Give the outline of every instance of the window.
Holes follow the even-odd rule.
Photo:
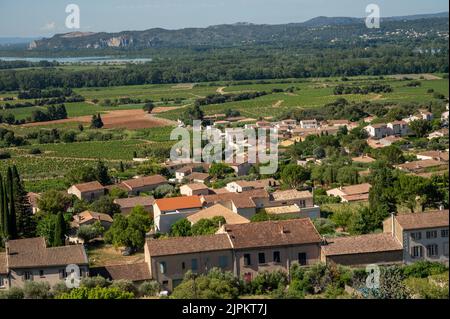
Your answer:
[[[59,279],[63,279],[67,277],[67,275],[65,269],[60,269],[59,272]]]
[[[411,249],[411,256],[414,258],[419,258],[423,256],[423,247],[421,246],[413,246]]]
[[[259,264],[265,264],[266,262],[265,253],[258,253],[258,260]]]
[[[41,278],[45,277],[44,270],[40,270],[39,273],[39,274]]]
[[[29,280],[29,281],[33,280],[33,277],[31,272],[25,271],[23,274],[23,279],[27,281]]]
[[[5,286],[4,279],[4,278],[0,276],[0,287],[4,287]]]
[[[437,238],[437,231],[427,231],[426,234],[426,238],[428,239],[432,239]]]
[[[415,232],[411,233],[411,238],[414,240],[421,240],[421,232]]]
[[[166,262],[160,262],[160,272],[161,274],[165,274],[167,270],[167,266]]]
[[[221,268],[225,268],[228,267],[228,257],[226,256],[219,256],[219,265]]]
[[[306,201],[304,200],[300,200],[299,203],[300,208],[305,208],[306,206]]]
[[[191,270],[193,271],[197,271],[198,269],[198,263],[197,259],[192,259],[191,262]]]
[[[251,255],[249,254],[244,254],[244,265],[247,266],[251,265]]]
[[[273,254],[273,260],[275,263],[279,263],[281,262],[280,253],[279,251],[274,251]]]
[[[442,230],[441,231],[441,237],[446,238],[450,237],[449,236],[449,229],[444,229]]]
[[[298,261],[300,265],[306,265],[307,263],[307,258],[306,253],[299,253],[298,256]]]
[[[181,265],[182,270],[185,270],[186,267],[185,262],[182,262]]]
[[[435,244],[430,244],[432,245],[427,245],[427,256],[429,257],[433,257],[438,256],[438,246]]]

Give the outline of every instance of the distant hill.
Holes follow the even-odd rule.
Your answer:
[[[380,30],[384,32],[412,28],[418,32],[430,30],[448,31],[448,12],[435,14],[429,14],[384,18],[381,30],[375,29],[366,29],[363,18],[341,17],[317,17],[301,23],[293,23],[277,25],[259,25],[243,22],[233,24],[212,26],[205,28],[190,28],[175,30],[168,30],[160,28],[155,28],[143,31],[126,31],[114,33],[88,33],[76,32],[56,35],[50,38],[32,41],[29,46],[29,50],[75,50],[115,48],[124,49],[169,48],[207,46],[213,47],[230,46],[239,46],[257,44],[278,44],[298,45],[302,43],[310,43],[317,40],[326,41],[355,41],[368,34],[375,34],[379,37]]]

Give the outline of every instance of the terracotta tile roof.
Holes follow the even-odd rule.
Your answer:
[[[365,201],[369,200],[369,193],[365,193],[363,194],[359,194],[347,195],[343,195],[342,197],[349,202],[356,201]]]
[[[374,124],[368,125],[374,128],[380,128],[387,127],[387,124],[383,123],[378,123],[380,124]]]
[[[74,221],[80,225],[81,225],[94,219],[96,220],[108,222],[112,223],[113,222],[113,218],[107,214],[94,212],[90,211],[86,211],[74,216]]]
[[[70,264],[88,264],[87,258],[83,245],[74,245],[58,247],[47,248],[44,237],[40,237],[38,238],[12,240],[8,241],[9,255],[7,256],[9,265],[9,268],[28,268],[39,267],[62,266]]]
[[[395,237],[393,237],[391,233],[380,233],[378,234],[372,234],[356,236],[342,237],[327,239],[327,245],[322,246],[322,251],[326,256],[354,254],[371,253],[378,252],[403,250],[402,246]]]
[[[192,190],[201,190],[208,189],[208,188],[205,184],[201,183],[190,183],[192,184],[187,184],[180,187],[187,187],[191,189]]]
[[[277,221],[258,222],[238,225],[225,225],[223,231],[226,231],[230,237],[234,248],[239,249],[259,247],[280,246],[316,243],[321,243],[321,237],[308,217],[304,219],[300,219]]]
[[[123,208],[133,208],[137,206],[143,206],[143,207],[152,205],[155,201],[154,197],[152,196],[139,196],[135,197],[123,198],[115,199],[114,202]]]
[[[445,227],[449,227],[449,210],[444,210],[440,211],[435,211],[420,213],[414,213],[400,214],[395,217],[397,221],[401,226],[405,230],[419,229],[426,228]]]
[[[8,273],[7,266],[6,253],[0,253],[0,274],[6,274]]]
[[[407,163],[397,165],[396,167],[400,169],[403,169],[411,171],[423,169],[431,167],[442,166],[440,165],[445,165],[445,163],[441,161],[439,161],[432,159],[427,159],[429,160],[424,160],[414,161]]]
[[[255,189],[260,188],[265,188],[271,186],[275,186],[279,185],[279,182],[272,178],[268,178],[270,179],[265,179],[253,181],[249,181],[243,180],[235,181],[235,183],[241,187],[251,187]]]
[[[186,254],[199,252],[212,251],[229,250],[232,248],[230,240],[226,234],[218,234],[216,235],[212,235],[188,237],[179,237],[154,240],[147,240],[146,243],[150,256],[162,256],[169,255]]]
[[[90,271],[90,276],[96,276],[98,275],[111,280],[129,280],[134,282],[138,281],[142,281],[151,279],[151,277],[148,265],[146,262],[141,262],[139,263],[128,264],[112,265],[107,265],[107,266],[91,268]]]
[[[297,199],[312,198],[313,196],[311,192],[307,191],[300,191],[293,189],[289,189],[291,190],[277,191],[273,192],[271,195],[275,201],[290,200]]]
[[[227,224],[238,224],[247,223],[250,221],[242,216],[232,211],[220,204],[215,205],[210,207],[202,210],[186,218],[193,224],[197,223],[200,219],[210,219],[217,216],[221,216],[225,218]]]
[[[423,152],[416,154],[422,156],[431,157],[432,159],[446,161],[448,162],[449,160],[449,152],[433,151],[425,151],[427,152]]]
[[[364,194],[369,193],[369,192],[371,188],[371,184],[367,183],[363,183],[363,184],[354,185],[342,187],[341,191],[345,193],[347,195],[353,195]]]
[[[270,197],[266,190],[262,189],[256,189],[254,190],[246,191],[239,193],[230,192],[226,193],[222,193],[210,195],[206,195],[202,196],[202,200],[208,205],[220,203],[230,202],[231,200],[237,208],[252,208],[257,206],[251,198],[259,198]]]
[[[209,179],[210,177],[208,173],[192,172],[188,177],[188,179],[192,181],[195,180],[202,180],[204,181]]]
[[[86,192],[99,191],[104,189],[104,185],[103,187],[98,181],[95,181],[91,182],[78,184],[72,185],[76,188],[81,192]]]
[[[181,197],[177,197],[169,198],[157,199],[154,204],[158,206],[161,211],[171,211],[184,209],[201,208],[202,204],[199,196],[185,196]]]
[[[296,205],[287,205],[285,206],[269,207],[265,208],[266,213],[269,214],[277,215],[278,214],[289,214],[300,213],[301,211],[300,207],[299,207]]]
[[[151,186],[166,183],[167,179],[164,177],[160,175],[155,175],[151,176],[147,176],[128,180],[121,182],[130,189],[138,188],[147,186]]]

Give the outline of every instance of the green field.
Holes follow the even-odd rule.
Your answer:
[[[100,101],[125,97],[145,99],[150,99],[157,102],[156,106],[177,106],[172,101],[176,99],[183,99],[179,106],[192,105],[196,99],[217,93],[218,88],[224,87],[223,93],[237,93],[257,91],[263,91],[270,92],[274,89],[286,89],[290,87],[295,87],[294,93],[274,93],[251,100],[204,106],[203,108],[206,114],[220,113],[230,108],[238,110],[245,116],[251,117],[268,116],[276,116],[294,108],[308,108],[320,106],[334,101],[340,96],[352,102],[372,101],[402,103],[425,103],[433,99],[432,94],[426,92],[430,89],[445,94],[449,91],[449,79],[421,80],[421,87],[406,87],[405,84],[409,81],[391,78],[381,79],[377,77],[354,77],[344,82],[340,79],[336,78],[297,80],[290,83],[279,83],[275,82],[264,84],[247,84],[226,86],[226,83],[218,83],[211,86],[207,85],[171,84],[124,86],[101,88],[89,88],[75,89],[76,93],[80,94],[90,101],[96,98]],[[140,109],[143,104],[112,106],[106,107],[84,102],[82,103],[66,103],[66,107],[69,117],[85,116],[114,110],[135,109]],[[340,84],[364,86],[371,83],[390,84],[394,89],[392,93],[360,95],[356,94],[337,96],[333,94],[334,87]],[[18,119],[23,119],[31,115],[32,111],[42,107],[31,107],[0,111],[0,114],[11,113]],[[182,113],[184,109],[173,109],[158,115],[165,118],[176,120]],[[11,96],[11,94],[0,94],[0,96]],[[17,100],[17,102],[24,102],[24,100]],[[161,99],[166,99],[162,103]]]

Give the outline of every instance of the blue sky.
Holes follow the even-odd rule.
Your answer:
[[[73,31],[65,28],[66,13],[65,9],[67,5],[72,3],[77,4],[80,8],[81,31],[100,31],[115,32],[125,30],[142,30],[155,27],[174,29],[189,27],[203,27],[216,24],[242,22],[262,23],[273,24],[295,22],[301,22],[317,16],[347,16],[360,17],[365,16],[365,8],[370,2],[380,5],[382,16],[394,16],[448,11],[449,5],[447,0],[295,0],[116,0],[0,0],[0,37],[26,36],[46,36]]]

